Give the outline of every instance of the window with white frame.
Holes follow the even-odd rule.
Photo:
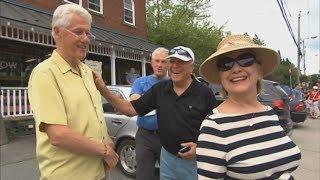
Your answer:
[[[132,0],[124,0],[124,21],[129,24],[134,25],[135,25],[135,16],[134,5],[134,1]]]
[[[64,2],[77,4],[81,6],[82,6],[82,0],[64,0]]]
[[[103,0],[89,0],[88,3],[89,3],[88,8],[90,10],[98,13],[103,14]]]

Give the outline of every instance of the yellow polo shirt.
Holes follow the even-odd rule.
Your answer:
[[[103,142],[107,140],[107,129],[103,114],[101,100],[101,96],[94,83],[91,69],[83,63],[79,64],[81,75],[75,70],[71,68],[69,64],[54,50],[52,56],[35,67],[30,77],[28,91],[30,104],[33,111],[36,124],[36,130],[37,144],[36,153],[42,180],[97,180],[102,179],[105,175],[102,158],[98,156],[79,155],[50,144],[47,134],[39,129],[40,123],[66,125],[86,137],[96,141]]]

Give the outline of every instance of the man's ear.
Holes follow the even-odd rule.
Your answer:
[[[54,27],[53,29],[55,37],[55,39],[61,39],[62,34],[60,33],[62,33],[61,28],[57,27]]]

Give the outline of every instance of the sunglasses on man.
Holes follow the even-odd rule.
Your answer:
[[[257,62],[255,55],[254,55],[251,53],[242,53],[236,58],[235,59],[230,57],[223,57],[218,59],[217,66],[219,71],[227,71],[232,69],[235,63],[242,67],[248,67],[254,64],[255,63],[261,64],[258,60]]]
[[[177,54],[191,58],[192,58],[191,55],[188,53],[189,52],[181,48],[173,48],[175,49],[172,49],[169,51],[169,55]]]

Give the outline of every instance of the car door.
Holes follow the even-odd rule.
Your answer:
[[[116,136],[119,130],[125,126],[128,122],[130,119],[130,117],[120,114],[105,98],[102,98],[102,103],[104,114],[104,118],[105,118],[108,129],[108,132],[110,136],[114,139]],[[125,95],[121,90],[114,87],[111,89],[110,87],[110,91],[115,94],[122,98],[127,100],[127,96],[126,98]]]

